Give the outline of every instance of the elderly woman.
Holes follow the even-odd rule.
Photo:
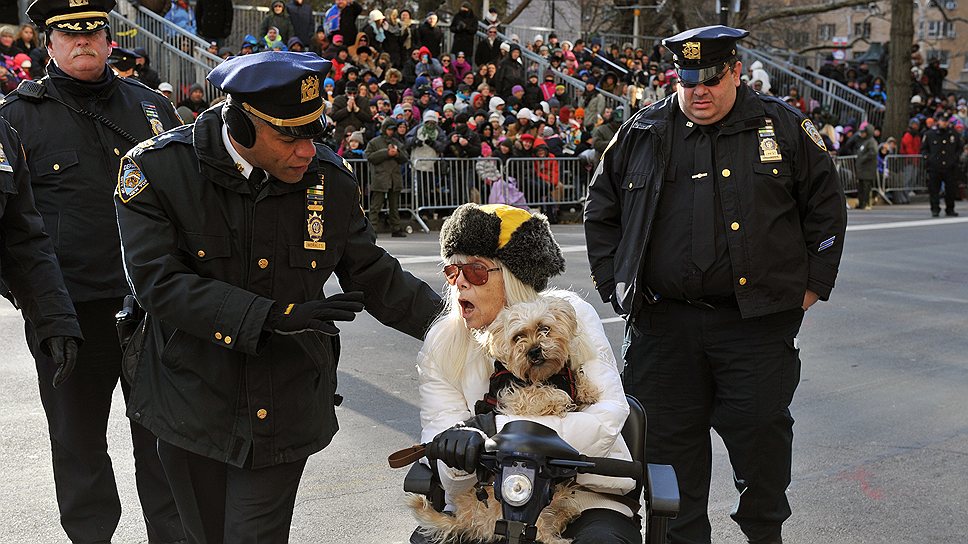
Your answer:
[[[474,415],[475,403],[486,395],[495,363],[483,347],[487,328],[505,307],[544,296],[560,297],[570,303],[578,314],[579,333],[593,348],[594,358],[582,362],[582,371],[601,392],[599,401],[564,417],[546,416],[526,418],[555,429],[562,438],[585,455],[630,459],[629,451],[620,433],[629,411],[615,359],[594,307],[570,291],[547,290],[550,278],[564,271],[564,260],[545,217],[503,204],[489,205],[464,204],[444,223],[441,232],[441,254],[445,262],[443,272],[449,286],[446,308],[433,325],[418,356],[418,368],[422,431],[421,442],[430,442],[440,435],[462,434],[464,447],[450,448],[453,455],[440,457],[438,468],[448,499],[475,484],[474,467],[462,467],[461,459],[483,444],[483,435],[493,435],[515,416],[507,415]],[[616,497],[629,491],[631,481],[582,474],[577,480],[584,488],[575,494],[583,513],[569,525],[563,536],[574,539],[574,543],[641,543],[640,526],[629,507]],[[415,533],[413,542],[421,542],[419,533]],[[462,422],[469,427],[453,427]]]

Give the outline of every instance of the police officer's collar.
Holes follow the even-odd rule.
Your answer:
[[[737,90],[736,99],[729,113],[715,125],[725,133],[734,133],[736,128],[745,129],[748,121],[765,117],[765,111],[758,100],[753,96],[751,91],[745,83],[741,83]],[[691,121],[679,107],[677,96],[676,109],[680,111],[674,115],[672,123],[685,123],[684,137],[688,138],[695,130],[699,129],[700,125]]]
[[[227,125],[223,123],[221,127],[221,131],[222,141],[229,155],[234,162],[236,168],[242,176],[248,179],[254,169],[254,166],[241,156],[235,148],[231,141],[228,131]]]

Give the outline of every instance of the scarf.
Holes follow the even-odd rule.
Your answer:
[[[494,365],[495,369],[489,379],[489,389],[482,400],[475,402],[475,414],[479,415],[495,411],[498,403],[497,396],[505,389],[512,386],[527,386],[531,384],[518,378],[508,371],[502,362],[495,360]],[[575,380],[572,370],[566,365],[561,371],[548,379],[547,383],[568,393],[573,400],[577,393]]]
[[[58,87],[64,89],[69,94],[89,96],[99,96],[111,87],[117,78],[114,72],[105,64],[104,71],[99,79],[91,82],[79,80],[70,76],[57,66],[55,62],[51,62],[47,67],[47,71],[50,78]]]

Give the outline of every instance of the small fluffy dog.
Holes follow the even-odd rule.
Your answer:
[[[516,304],[504,310],[487,330],[486,345],[489,353],[506,371],[498,364],[491,378],[491,391],[485,399],[500,414],[530,416],[555,415],[560,417],[597,401],[601,393],[586,379],[580,365],[595,354],[586,341],[577,335],[578,323],[574,307],[564,299],[553,296],[544,296],[535,301]],[[424,533],[436,541],[456,543],[461,537],[488,542],[495,542],[494,527],[502,513],[500,504],[494,499],[492,486],[487,486],[487,503],[478,499],[473,488],[452,498],[455,508],[454,516],[437,512],[423,495],[412,495],[410,505]],[[574,500],[568,484],[561,484],[556,487],[552,502],[542,511],[536,524],[538,540],[545,544],[570,544],[571,540],[560,537],[563,530],[582,513]]]

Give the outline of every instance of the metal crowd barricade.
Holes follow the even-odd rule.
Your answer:
[[[410,171],[411,167],[407,164],[403,179],[403,188],[401,192],[399,207],[400,212],[409,214],[413,220],[417,223],[423,232],[430,232],[429,228],[417,212],[416,201],[413,188],[413,178]],[[361,194],[361,205],[365,214],[369,213],[370,196],[369,192],[370,178],[372,170],[366,159],[356,158],[347,158],[346,160],[358,182]],[[382,211],[389,211],[385,207]]]
[[[858,181],[857,181],[855,164],[857,156],[851,155],[849,156],[837,156],[833,157],[834,163],[840,179],[843,189],[845,193],[856,193],[858,189]]]
[[[927,175],[923,157],[919,155],[903,155],[894,154],[885,156],[885,167],[880,180],[880,192],[890,202],[906,202],[910,191],[927,190]],[[898,194],[892,196],[892,192]]]
[[[556,158],[511,158],[506,161],[504,168],[506,179],[515,179],[518,189],[524,193],[526,204],[534,206],[543,206],[565,204],[577,204],[582,202],[587,188],[589,174],[582,159],[576,157]]]
[[[494,161],[498,159],[480,158],[442,158],[432,159],[414,159],[411,170],[414,190],[414,197],[417,203],[417,212],[457,208],[456,207],[469,202],[488,202],[488,185],[478,173],[478,164],[482,161]]]

